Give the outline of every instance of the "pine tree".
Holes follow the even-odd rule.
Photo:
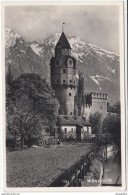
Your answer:
[[[80,71],[79,73],[79,79],[77,89],[77,94],[76,99],[77,105],[78,115],[81,116],[82,112],[82,106],[83,108],[85,103],[84,94],[84,77],[82,73]]]

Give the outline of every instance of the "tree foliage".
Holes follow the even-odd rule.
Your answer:
[[[7,92],[7,99],[6,103],[7,113],[7,135],[10,135],[14,137],[20,136],[22,145],[23,148],[25,138],[29,139],[34,137],[39,138],[42,134],[48,132],[48,133],[54,129],[56,122],[56,116],[57,118],[59,104],[55,96],[54,92],[50,87],[47,82],[38,75],[36,74],[24,74],[15,80],[14,80]]]
[[[118,101],[113,105],[115,113],[120,114],[120,102]]]
[[[104,118],[103,122],[103,126],[102,124],[103,131],[104,133],[108,133],[111,134],[113,140],[118,147],[120,147],[121,135],[121,129],[120,116],[118,115],[109,115],[109,114]]]
[[[92,133],[97,134],[95,133],[100,133],[101,132],[101,128],[102,120],[101,122],[102,116],[102,114],[98,112],[97,112],[93,114],[90,114],[89,119],[89,121],[92,126]]]
[[[108,111],[114,113],[120,114],[120,102],[118,101],[113,105],[108,105]]]

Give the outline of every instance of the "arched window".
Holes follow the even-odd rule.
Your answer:
[[[69,65],[72,65],[72,60],[69,60]]]
[[[63,69],[63,73],[66,73],[66,69]]]

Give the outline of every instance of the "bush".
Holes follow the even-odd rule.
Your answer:
[[[93,134],[100,133],[101,133],[101,124],[102,114],[98,112],[97,112],[93,114],[90,114],[89,119],[89,121],[92,126],[92,132]]]

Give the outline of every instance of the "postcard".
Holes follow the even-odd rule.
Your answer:
[[[42,1],[44,2],[2,2],[2,84],[3,110],[2,114],[3,128],[2,136],[3,144],[3,186],[4,192],[12,192],[16,193],[25,192],[58,191],[123,191],[126,187],[126,130],[125,109],[126,105],[125,98],[125,11],[125,1],[96,1],[92,2],[86,1],[58,2],[54,1],[50,2]]]

